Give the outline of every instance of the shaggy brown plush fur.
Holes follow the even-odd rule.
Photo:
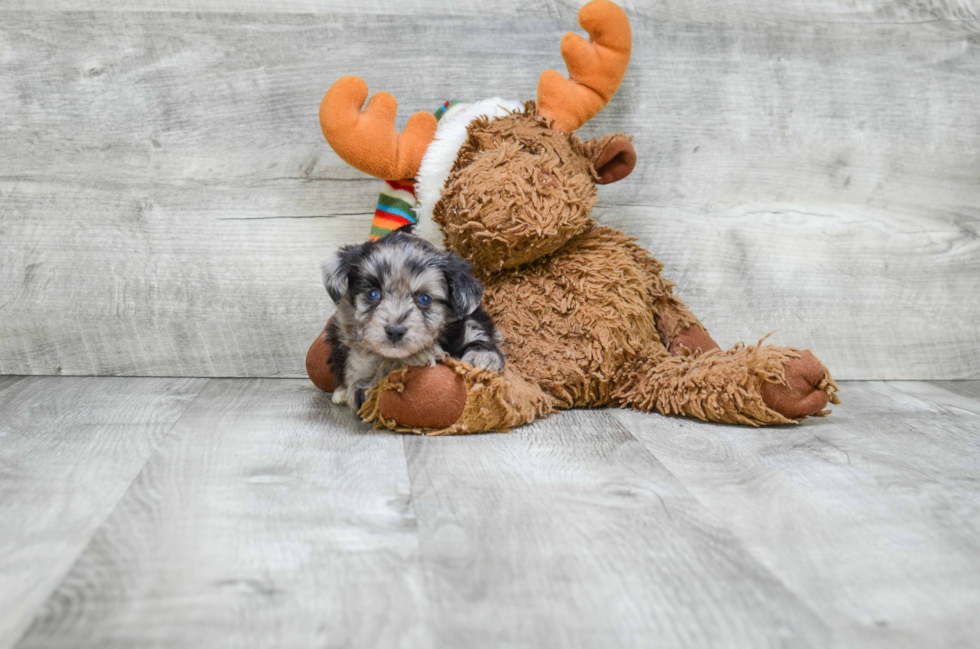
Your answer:
[[[440,201],[434,207],[434,221],[441,225],[449,248],[469,259],[479,268],[490,271],[516,267],[553,252],[588,227],[596,198],[595,171],[586,155],[587,149],[579,141],[551,129],[534,117],[534,102],[526,102],[524,113],[489,121],[484,117],[470,126],[468,140],[461,149]]]
[[[589,218],[596,198],[597,165],[633,151],[628,139],[618,134],[584,142],[549,128],[529,101],[522,113],[473,124],[434,213],[450,249],[470,259],[485,285],[484,305],[503,335],[509,370],[501,376],[454,361],[447,363],[464,381],[468,398],[461,414],[450,426],[431,426],[436,434],[502,430],[527,422],[555,407],[589,407],[611,404],[714,421],[752,425],[790,423],[817,412],[829,401],[836,402],[834,379],[814,358],[821,376],[803,379],[798,376],[804,353],[791,348],[738,345],[721,352],[696,318],[672,292],[673,284],[661,277],[662,264],[620,231],[597,225]],[[381,427],[420,432],[419,419],[385,403],[385,393],[396,389],[403,409],[415,401],[437,401],[438,384],[423,382],[424,374],[391,376],[374,390],[361,414]],[[768,405],[763,390],[772,384],[784,388],[771,397]],[[810,410],[793,414],[806,395]],[[793,369],[794,388],[788,386],[787,368]]]
[[[431,395],[439,388],[419,389],[394,412],[389,408],[386,413],[383,402],[389,392],[404,392],[413,372],[416,380],[423,378],[420,368],[394,372],[383,380],[371,393],[359,413],[365,421],[374,421],[376,429],[386,428],[397,431],[433,435],[446,435],[479,432],[503,432],[532,421],[537,417],[554,411],[553,401],[537,387],[508,369],[501,373],[473,367],[456,359],[448,358],[442,363],[462,378],[467,398],[462,412],[452,425],[440,427],[404,425],[405,418],[398,416],[424,395]]]
[[[533,101],[509,116],[473,120],[433,213],[449,249],[469,259],[486,285],[485,305],[503,335],[509,369],[499,375],[451,360],[440,366],[393,372],[374,389],[359,414],[379,427],[434,434],[503,430],[528,422],[554,408],[611,404],[716,421],[754,425],[792,422],[822,413],[827,402],[837,403],[837,387],[826,368],[811,353],[790,348],[737,345],[723,352],[660,275],[663,266],[622,232],[596,225],[590,217],[597,195],[596,185],[616,182],[631,173],[637,158],[630,139],[620,133],[582,142],[572,133],[605,106],[618,88],[628,65],[633,40],[626,12],[608,0],[591,0],[577,14],[590,39],[567,33],[560,46],[571,79],[548,69],[538,80],[539,111]],[[437,129],[433,118],[415,114],[400,135],[394,128],[395,101],[380,92],[362,114],[368,86],[358,78],[344,78],[328,91],[320,112],[324,133],[341,157],[362,170],[384,178],[412,176],[423,160],[421,148]],[[318,386],[331,385],[322,336],[310,348],[307,371]]]
[[[511,369],[537,383],[563,407],[604,405],[610,402],[621,368],[654,341],[659,342],[655,319],[656,311],[655,300],[670,290],[659,276],[649,272],[653,260],[627,236],[610,228],[592,226],[589,230],[569,241],[562,251],[518,268],[490,274],[485,277],[485,307],[505,337],[503,349]]]
[[[727,351],[715,350],[702,354],[672,356],[656,345],[644,352],[625,372],[614,394],[617,403],[646,411],[656,411],[666,415],[685,415],[708,421],[754,425],[790,423],[806,417],[789,418],[769,407],[763,398],[762,389],[766,383],[784,383],[786,362],[802,357],[800,351],[785,347],[764,346],[746,346],[739,344]],[[828,373],[820,388],[832,402],[837,402],[835,394],[838,388]],[[822,416],[825,412],[807,413]]]

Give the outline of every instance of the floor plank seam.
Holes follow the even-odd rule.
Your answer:
[[[14,648],[19,647],[30,633],[37,619],[37,613],[45,607],[53,595],[57,593],[62,586],[66,577],[71,574],[94,540],[129,492],[160,448],[170,436],[177,425],[201,395],[205,387],[210,384],[213,379],[205,379],[193,397],[172,424],[153,447],[127,487],[121,491],[119,497],[107,511],[84,544],[80,545],[80,548],[71,564],[62,572],[57,582],[49,591],[46,597],[33,612],[31,622],[10,646]]]
[[[633,434],[625,424],[612,412],[612,408],[607,407],[608,417],[657,463],[670,475],[674,478],[688,496],[702,508],[703,514],[713,525],[728,532],[739,545],[741,550],[757,564],[758,568],[764,571],[768,577],[778,584],[795,599],[798,606],[804,609],[823,625],[832,638],[836,641],[838,636],[837,630],[809,604],[802,594],[790,586],[782,576],[777,573],[758,556],[732,527],[721,522],[706,503],[688,488],[687,484],[675,473],[669,469],[645,443]],[[704,422],[704,425],[712,426],[717,424]],[[664,416],[650,412],[650,416]]]
[[[908,391],[895,383],[904,383],[904,381],[894,382],[885,381],[884,383],[888,389],[894,390],[903,394],[910,398],[912,398],[924,403],[928,403],[942,410],[944,413],[955,416],[956,413],[951,411],[950,407],[929,400]],[[959,396],[957,393],[950,390],[943,385],[944,381],[930,382],[932,381],[922,381],[925,383],[935,385],[947,393],[953,396]],[[961,407],[958,409],[976,416],[980,417],[980,412]],[[958,383],[977,383],[977,381],[952,381]]]
[[[402,438],[403,457],[405,461],[405,468],[409,486],[409,503],[414,521],[414,533],[418,549],[418,555],[419,567],[425,595],[425,599],[427,607],[425,624],[433,640],[435,639],[435,627],[433,616],[435,610],[434,589],[426,563],[425,553],[423,549],[423,544],[420,532],[420,519],[416,507],[416,484],[409,463],[409,444],[414,440],[414,436],[406,434]],[[431,441],[432,438],[423,438]]]

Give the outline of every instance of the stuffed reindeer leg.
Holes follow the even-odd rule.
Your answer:
[[[376,428],[431,435],[462,434],[476,432],[504,431],[522,425],[554,410],[554,400],[536,387],[509,370],[499,373],[472,367],[464,362],[449,358],[432,367],[414,367],[392,373],[369,392],[367,400],[358,413],[364,421],[374,422]],[[332,368],[329,364],[330,346],[322,332],[312,344],[307,355],[306,366],[309,378],[321,390],[332,392],[336,385]]]
[[[359,413],[364,421],[374,422],[376,428],[430,435],[441,435],[507,431],[554,410],[554,400],[539,388],[507,368],[502,373],[474,367],[457,359],[447,358],[434,367],[410,368],[394,372],[373,388]]]
[[[655,300],[657,329],[663,343],[672,355],[684,355],[688,353],[701,353],[721,348],[703,326],[680,299],[670,294]]]
[[[646,250],[631,243],[633,258],[644,273],[650,297],[654,302],[656,326],[663,345],[650,345],[621,375],[614,397],[621,403],[641,410],[689,416],[711,421],[757,425],[791,423],[807,416],[821,414],[828,403],[840,403],[835,393],[838,389],[828,371],[810,352],[787,347],[738,345],[724,352],[681,299],[673,294],[674,283],[660,276],[664,266]]]
[[[306,356],[306,369],[308,376],[316,387],[326,392],[333,392],[336,386],[336,381],[332,367],[329,362],[331,352],[331,348],[327,338],[326,331],[330,324],[330,319],[327,324],[311,345]]]
[[[672,355],[683,355],[689,353],[707,352],[721,347],[711,338],[706,329],[681,299],[673,294],[674,283],[664,278],[660,274],[664,267],[663,263],[656,259],[646,250],[635,244],[628,244],[635,262],[646,276],[648,284],[648,291],[655,307],[656,328],[663,344]]]
[[[809,352],[787,347],[763,346],[747,346],[740,344],[728,350],[713,350],[703,353],[681,356],[670,355],[662,346],[655,345],[623,372],[613,396],[619,404],[647,412],[656,411],[665,415],[683,415],[720,423],[758,425],[795,423],[809,416],[822,416],[827,402],[840,403],[835,394],[839,388],[822,364]]]

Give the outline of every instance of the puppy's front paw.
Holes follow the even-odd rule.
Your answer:
[[[474,366],[499,372],[503,370],[505,362],[503,354],[496,350],[474,350],[468,352],[463,355],[462,360]]]
[[[353,392],[348,402],[348,404],[353,413],[356,415],[366,400],[366,390],[362,389],[355,389]]]
[[[332,403],[338,405],[345,405],[347,402],[347,390],[345,387],[341,387],[337,386],[332,395]]]

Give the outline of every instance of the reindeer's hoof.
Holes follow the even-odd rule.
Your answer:
[[[763,401],[769,408],[790,419],[796,419],[821,413],[832,399],[832,393],[823,387],[824,379],[828,376],[827,371],[820,361],[809,352],[801,352],[800,358],[790,360],[785,367],[786,384],[765,383],[762,388]]]
[[[388,390],[381,394],[379,400],[379,409],[382,416],[405,428],[438,430],[452,426],[462,415],[467,400],[467,391],[462,377],[445,365],[436,364],[430,367],[415,367],[391,374],[388,381],[401,383],[405,386],[402,391]]]
[[[331,350],[324,331],[318,336],[309,349],[306,359],[306,370],[310,379],[316,387],[326,392],[334,392],[336,385],[334,373],[329,361]]]
[[[710,336],[704,329],[698,326],[693,326],[681,331],[676,335],[671,343],[669,351],[673,356],[678,356],[684,354],[685,349],[693,353],[705,352],[716,349],[720,349],[720,347]]]

